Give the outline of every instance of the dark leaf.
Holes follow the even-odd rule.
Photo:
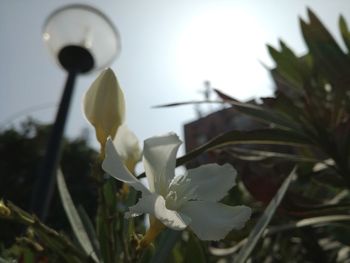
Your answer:
[[[59,168],[57,175],[57,183],[59,192],[63,206],[68,218],[71,225],[74,233],[77,239],[87,255],[91,256],[96,262],[99,262],[88,235],[80,217],[75,207],[66,185],[63,174]]]
[[[243,263],[246,261],[265,230],[273,216],[276,210],[283,198],[288,189],[291,182],[295,176],[295,167],[293,170],[285,180],[281,186],[273,199],[272,199],[262,215],[253,229],[250,233],[247,241],[245,245],[241,250],[238,255],[234,262]]]
[[[155,252],[150,262],[153,263],[159,263],[168,261],[167,259],[169,258],[173,248],[181,235],[181,231],[177,231],[169,229],[166,229],[162,234],[161,236]]]
[[[306,138],[297,134],[285,130],[271,129],[258,129],[260,130],[245,131],[247,132],[233,130],[229,132],[225,133],[214,138],[207,143],[191,151],[184,156],[177,159],[177,166],[181,165],[191,160],[199,155],[204,152],[221,147],[230,145],[245,144],[277,144],[281,145],[304,146],[312,146],[311,142]]]
[[[314,64],[317,68],[335,87],[344,94],[350,81],[350,63],[349,59],[336,42],[333,37],[317,17],[310,9],[308,12],[310,23],[300,20],[302,32],[306,43],[314,59]]]
[[[248,115],[261,121],[267,123],[272,124],[282,129],[286,129],[290,130],[301,131],[302,130],[299,124],[298,124],[288,117],[288,115],[284,115],[278,112],[252,104],[233,101],[228,100],[224,102],[232,105],[234,109],[241,113]],[[195,104],[210,103],[224,103],[221,101],[189,101],[187,102],[174,103],[168,104],[154,106],[156,108],[171,107]]]
[[[350,33],[347,25],[345,20],[343,16],[340,16],[339,21],[339,28],[344,42],[348,50],[348,53],[350,50]]]

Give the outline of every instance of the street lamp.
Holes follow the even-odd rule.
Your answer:
[[[55,183],[55,176],[61,153],[63,133],[76,78],[80,74],[90,73],[95,70],[103,69],[112,63],[121,50],[119,33],[109,19],[103,14],[95,8],[85,5],[76,4],[63,7],[52,13],[48,18],[44,26],[43,38],[46,45],[56,61],[68,74],[65,86],[56,117],[47,146],[45,156],[39,171],[32,198],[32,210],[40,219],[45,220],[46,218]]]

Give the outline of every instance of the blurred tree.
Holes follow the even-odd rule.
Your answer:
[[[48,137],[50,126],[41,124],[31,119],[21,123],[20,129],[11,128],[0,133],[0,183],[0,198],[11,201],[25,210],[29,210],[33,186],[35,182],[39,165],[45,150],[46,141]],[[90,167],[96,158],[97,154],[93,149],[89,147],[85,138],[78,138],[73,140],[65,139],[61,165],[61,167],[73,199],[77,205],[81,204],[87,212],[91,218],[94,218],[97,202],[96,185],[90,175]],[[56,229],[61,229],[69,232],[69,225],[56,189],[55,190],[54,197],[51,204],[47,224]],[[20,233],[22,229],[18,224],[2,221],[0,225],[0,241],[8,244],[12,241],[14,237]]]

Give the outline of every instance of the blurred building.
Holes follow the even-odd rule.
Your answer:
[[[243,131],[255,129],[264,125],[259,123],[250,117],[244,115],[236,112],[233,107],[228,107],[198,118],[198,119],[184,125],[185,148],[187,153],[188,152],[202,145],[211,139],[223,133],[225,133],[231,130],[238,130]],[[227,162],[227,157],[223,151],[210,151],[199,156],[199,157],[187,164],[187,168],[192,168],[200,165],[206,163],[216,162],[221,163]]]
[[[294,164],[284,160],[279,160],[268,158],[259,158],[253,154],[249,154],[250,150],[272,151],[288,153],[293,153],[294,150],[289,146],[273,145],[255,145],[241,144],[239,145],[232,145],[203,153],[186,164],[186,168],[194,168],[207,163],[219,163],[217,164],[231,163],[236,169],[245,187],[252,196],[257,200],[267,204],[275,194],[280,185],[291,170]],[[209,113],[205,116],[200,111],[197,119],[184,125],[185,148],[187,153],[196,148],[206,143],[219,135],[233,130],[244,131],[248,131],[263,128],[267,128],[268,124],[260,122],[253,118],[235,111],[234,106]],[[276,91],[277,92],[286,88],[282,79],[277,79],[278,87]],[[268,105],[274,103],[274,98],[263,98],[263,104]],[[249,101],[250,104],[257,104],[253,101]]]

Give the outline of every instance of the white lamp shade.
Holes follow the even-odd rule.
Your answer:
[[[108,18],[95,8],[85,5],[70,5],[59,9],[52,14],[47,20],[44,26],[43,38],[50,51],[58,62],[58,55],[62,49],[68,46],[77,46],[85,49],[90,52],[91,56],[93,57],[94,63],[92,70],[96,70],[104,68],[110,65],[117,56],[119,55],[121,48],[120,36],[117,30]]]

